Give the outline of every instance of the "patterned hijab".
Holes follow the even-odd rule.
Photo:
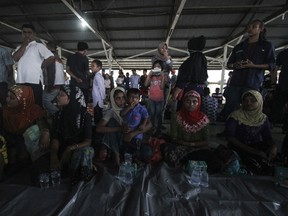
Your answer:
[[[115,87],[117,88],[113,88],[110,93],[110,97],[111,107],[114,112],[118,118],[118,119],[115,120],[118,122],[121,126],[123,121],[121,115],[120,117],[120,112],[123,108],[117,106],[114,99],[115,94],[114,96],[116,90],[119,90],[123,92],[125,96],[125,89],[122,87]]]
[[[23,134],[29,127],[35,123],[35,121],[45,116],[45,112],[39,105],[35,104],[34,96],[32,88],[30,86],[18,85],[14,85],[8,90],[16,96],[18,103],[18,105],[14,107],[9,107],[7,106],[3,107],[3,125],[6,130],[14,134]]]
[[[240,124],[242,124],[250,126],[257,126],[255,127],[262,125],[265,121],[267,117],[262,111],[263,105],[263,101],[262,96],[258,91],[254,90],[248,90],[250,91],[246,91],[242,96],[242,101],[243,103],[243,98],[249,93],[255,97],[259,105],[257,108],[257,109],[250,111],[245,110],[242,105],[239,110],[237,110],[231,113],[229,117],[227,118],[232,118],[238,121],[239,121]]]
[[[60,133],[63,138],[66,139],[70,138],[75,137],[81,133],[84,126],[85,116],[87,112],[87,109],[84,97],[84,95],[80,88],[72,85],[65,85],[60,88],[60,90],[66,93],[69,99],[69,103],[56,113],[55,117],[54,126],[57,132]]]
[[[186,92],[183,98],[183,101],[190,97],[196,97],[198,100],[198,106],[192,111],[187,111],[183,104],[177,115],[177,123],[188,133],[200,131],[203,128],[209,123],[209,119],[208,118],[205,114],[200,111],[201,105],[201,97],[199,93],[193,90]]]

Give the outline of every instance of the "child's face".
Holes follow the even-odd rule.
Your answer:
[[[155,64],[153,69],[154,69],[158,68],[161,69],[161,65],[158,63]]]
[[[95,63],[91,63],[91,68],[92,72],[98,72],[100,69],[100,67]]]
[[[133,93],[129,95],[128,99],[128,103],[130,104],[134,104],[135,105],[136,103],[137,105],[140,99],[138,94],[133,94]]]

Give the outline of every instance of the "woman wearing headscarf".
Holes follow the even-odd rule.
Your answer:
[[[227,120],[226,125],[226,135],[228,142],[229,147],[236,151],[239,155],[244,164],[246,165],[248,170],[256,174],[272,174],[273,171],[267,162],[271,161],[276,156],[277,152],[277,148],[274,142],[271,134],[270,125],[267,116],[262,112],[263,104],[263,100],[261,95],[258,91],[250,90],[245,92],[242,96],[242,103],[241,108],[231,113]]]
[[[103,141],[103,146],[96,146],[96,148],[100,148],[99,155],[96,155],[96,159],[98,156],[98,160],[107,160],[111,156],[109,153],[110,149],[112,152],[114,157],[114,161],[118,166],[120,163],[120,153],[123,147],[121,142],[130,142],[132,139],[134,137],[141,133],[147,132],[152,126],[150,119],[145,126],[144,130],[137,130],[129,131],[123,124],[123,120],[120,115],[120,111],[125,107],[126,103],[126,97],[124,88],[120,87],[116,87],[111,91],[110,95],[111,109],[106,112],[103,117],[99,122],[96,127],[96,132],[104,134]],[[107,148],[103,148],[104,144]]]
[[[183,97],[183,105],[177,113],[175,122],[171,122],[171,133],[172,143],[168,143],[161,146],[161,151],[164,159],[169,165],[177,167],[187,163],[189,160],[193,160],[206,161],[209,172],[216,172],[222,170],[222,163],[219,158],[215,155],[208,145],[209,135],[209,120],[207,116],[200,111],[201,103],[201,97],[199,93],[193,90],[187,92]]]
[[[96,126],[96,133],[104,133],[103,140],[103,145],[101,146],[99,145],[94,147],[99,151],[97,151],[98,155],[96,155],[96,160],[103,161],[109,158],[112,154],[109,154],[110,150],[113,152],[114,159],[117,164],[120,164],[120,148],[122,144],[122,140],[123,134],[124,129],[122,125],[123,121],[121,115],[120,117],[120,112],[124,107],[126,103],[126,97],[124,88],[120,87],[115,87],[110,93],[111,109],[104,113],[102,118]]]
[[[201,97],[199,93],[193,90],[188,92],[184,96],[183,101],[183,105],[176,115],[176,124],[174,129],[172,126],[171,136],[178,144],[193,147],[207,146],[208,142],[207,141],[209,137],[209,129],[208,125],[209,121],[208,117],[200,111],[201,105]]]
[[[50,167],[52,170],[63,169],[69,170],[71,173],[76,183],[79,180],[89,180],[92,175],[92,161],[94,154],[93,148],[91,147],[92,127],[91,123],[92,119],[91,115],[88,113],[83,93],[78,87],[71,85],[65,85],[60,88],[60,92],[57,98],[57,106],[59,107],[59,111],[55,115],[53,121],[51,150],[50,163]]]
[[[166,108],[169,98],[171,90],[171,86],[170,77],[169,77],[171,70],[172,72],[173,62],[171,56],[169,56],[168,49],[168,44],[165,42],[161,42],[158,47],[157,52],[152,58],[152,69],[154,66],[156,61],[161,61],[162,63],[164,76],[165,80],[164,91],[164,102],[162,114],[162,121],[164,121],[164,117]]]
[[[9,88],[7,100],[7,105],[2,108],[3,134],[7,141],[8,159],[9,165],[13,166],[18,163],[23,165],[25,161],[29,161],[29,153],[32,160],[37,159],[36,150],[39,154],[39,150],[47,149],[49,146],[49,133],[48,126],[45,120],[45,111],[39,106],[35,103],[33,91],[31,87],[22,85],[15,85]],[[34,143],[33,151],[29,150],[31,146],[29,145]]]
[[[171,56],[169,56],[168,51],[168,46],[166,42],[162,42],[158,45],[157,52],[152,58],[152,65],[154,65],[154,62],[158,60],[162,61],[163,63],[163,71],[169,74],[172,69],[173,65],[173,62]]]
[[[188,49],[190,56],[188,59],[183,62],[179,69],[176,84],[172,96],[174,100],[179,99],[179,94],[182,90],[183,95],[188,91],[193,90],[197,91],[201,95],[203,95],[205,84],[208,78],[207,67],[207,60],[205,56],[202,52],[205,46],[206,42],[206,38],[204,36],[195,37],[191,38],[188,42]]]

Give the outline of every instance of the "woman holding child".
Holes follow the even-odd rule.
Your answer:
[[[121,116],[120,113],[125,107],[127,102],[124,88],[120,87],[116,87],[110,92],[111,109],[107,111],[97,125],[96,132],[104,134],[103,143],[106,147],[97,146],[101,149],[102,155],[96,155],[96,159],[101,160],[107,160],[109,157],[109,151],[111,150],[114,157],[114,162],[119,165],[120,163],[120,153],[124,146],[123,141],[128,144],[135,137],[140,134],[147,132],[152,126],[152,125],[149,119],[145,124],[144,128],[136,128],[133,130],[128,129],[125,125]]]

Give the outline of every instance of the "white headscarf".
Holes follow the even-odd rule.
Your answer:
[[[263,101],[262,96],[258,91],[254,90],[248,90],[250,91],[246,91],[242,96],[242,102],[245,95],[249,93],[255,97],[258,103],[258,108],[252,111],[248,111],[244,109],[243,110],[243,106],[239,107],[241,108],[237,110],[233,112],[232,112],[228,118],[234,118],[234,119],[239,121],[239,123],[250,126],[258,126],[263,125],[267,117],[262,111],[263,105]]]
[[[122,107],[118,107],[115,102],[114,97],[115,91],[118,90],[122,91],[125,94],[123,95],[127,95],[125,93],[125,89],[123,87],[119,87],[119,86],[117,87],[112,89],[110,93],[110,97],[111,107],[114,112],[116,115],[118,119],[116,119],[119,124],[122,125],[123,120],[122,119],[121,115],[120,117],[120,112],[123,108]]]

